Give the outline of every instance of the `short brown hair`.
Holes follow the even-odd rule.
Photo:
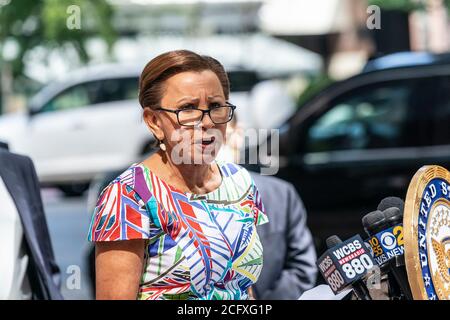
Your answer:
[[[172,76],[182,72],[194,71],[198,72],[206,70],[210,70],[216,74],[222,86],[225,97],[228,101],[229,95],[229,82],[227,74],[221,63],[212,57],[202,55],[186,50],[177,50],[164,53],[156,57],[148,62],[141,74],[139,82],[139,101],[142,107],[156,108],[160,103],[163,94],[165,81]]]

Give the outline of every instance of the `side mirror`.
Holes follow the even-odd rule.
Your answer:
[[[28,106],[27,111],[29,118],[30,118],[39,113],[39,110],[36,108],[35,108]]]

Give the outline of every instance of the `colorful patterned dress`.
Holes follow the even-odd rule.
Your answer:
[[[146,239],[146,246],[144,258],[144,267],[139,286],[138,299],[248,299],[247,290],[258,278],[262,268],[262,257],[263,251],[255,226],[267,222],[261,199],[250,175],[244,168],[232,163],[218,163],[222,178],[222,183],[217,189],[207,194],[199,195],[182,192],[159,178],[142,164],[134,164],[107,186],[101,193],[93,215],[88,237],[89,241],[110,241],[136,239]]]

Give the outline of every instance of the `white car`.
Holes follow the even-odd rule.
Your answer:
[[[0,141],[7,142],[12,151],[30,156],[35,163],[38,176],[43,185],[57,186],[68,195],[80,194],[97,175],[124,168],[150,152],[154,139],[142,120],[142,109],[137,99],[138,89],[138,79],[143,66],[115,65],[104,65],[82,69],[68,75],[66,80],[49,84],[30,100],[28,113],[10,114],[0,117]],[[249,91],[258,80],[255,72],[239,70],[229,70],[232,91],[230,101],[243,109],[247,106]]]

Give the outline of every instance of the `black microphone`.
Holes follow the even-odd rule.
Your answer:
[[[318,268],[327,283],[336,295],[350,286],[359,300],[372,300],[368,290],[363,280],[368,271],[372,269],[376,263],[372,258],[361,237],[357,235],[343,242],[338,236],[331,236],[326,241],[328,249],[316,262]]]
[[[383,211],[386,219],[387,224],[391,226],[398,224],[403,224],[404,201],[397,197],[387,197],[382,200],[378,206],[378,210]],[[405,266],[404,254],[400,255],[395,255],[396,267]]]
[[[384,214],[381,210],[376,210],[365,215],[362,219],[362,223],[365,231],[369,236],[368,243],[372,250],[371,249],[374,259],[378,265],[382,274],[387,274],[389,286],[388,285],[389,295],[392,299],[402,299],[403,295],[400,287],[393,275],[390,271],[390,266],[380,243],[379,239],[374,235],[382,231],[386,228],[388,228],[388,223],[386,218]]]
[[[385,226],[385,218],[383,212],[379,210],[377,210],[367,214],[362,218],[362,222],[364,229],[369,236],[373,234],[383,230]]]
[[[403,214],[404,210],[404,202],[401,198],[395,197],[386,197],[380,202],[377,208],[377,210],[383,211],[389,208],[394,207],[399,209],[402,214]]]
[[[403,243],[403,223],[404,205],[405,205],[403,200],[397,197],[387,197],[382,200],[378,206],[378,210],[383,210],[387,221],[391,226],[401,224],[401,230],[399,229],[401,233],[401,240]],[[409,284],[408,278],[405,265],[405,257],[403,251],[401,255],[396,255],[393,259],[389,260],[389,268],[402,291],[407,300],[413,300],[413,298]]]
[[[376,211],[370,213],[363,217],[362,223],[366,232],[369,236],[369,242],[374,253],[374,258],[379,265],[382,271],[388,273],[390,288],[394,291],[395,295],[401,297],[402,294],[407,300],[412,300],[412,296],[409,285],[404,262],[403,229],[403,217],[404,203],[402,199],[395,197],[387,197],[380,202]]]

